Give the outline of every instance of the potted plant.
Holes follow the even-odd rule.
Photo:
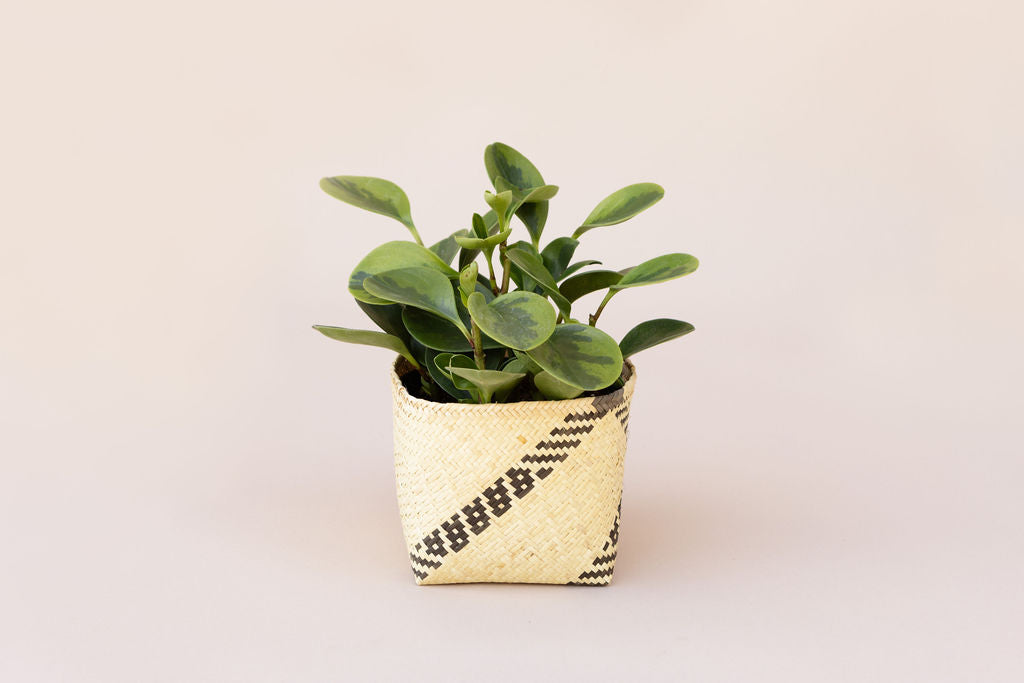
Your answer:
[[[372,250],[354,267],[347,287],[359,306],[381,331],[316,325],[316,329],[331,339],[386,348],[399,355],[392,366],[395,468],[400,511],[413,572],[419,584],[491,581],[604,585],[610,581],[616,557],[627,424],[636,375],[629,358],[638,352],[693,331],[690,323],[664,318],[639,323],[618,342],[597,326],[608,303],[627,290],[679,278],[696,270],[698,259],[683,253],[664,254],[623,270],[598,269],[599,260],[572,260],[581,240],[589,230],[626,221],[660,201],[665,191],[655,183],[637,183],[603,198],[570,236],[560,236],[540,247],[550,201],[558,192],[525,156],[505,144],[488,145],[483,160],[494,190],[483,193],[488,211],[473,214],[469,225],[427,248],[413,222],[406,193],[390,181],[357,175],[322,178],[319,185],[329,195],[360,208],[393,218],[407,227],[413,239],[390,241]],[[584,294],[606,292],[595,310],[582,320],[572,307]],[[530,239],[511,242],[515,218]]]

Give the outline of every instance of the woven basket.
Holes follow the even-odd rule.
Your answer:
[[[619,517],[629,406],[635,383],[635,369],[627,362],[624,387],[604,396],[562,400],[479,405],[431,402],[410,396],[400,378],[412,368],[400,357],[392,368],[395,464],[399,508],[413,571],[417,584],[488,582],[606,585],[612,578],[619,534]]]

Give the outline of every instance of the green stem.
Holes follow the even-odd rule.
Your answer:
[[[489,273],[489,279],[491,288],[495,295],[499,294],[499,288],[496,279],[496,275],[492,263],[493,249],[489,252],[485,253],[486,260]]]
[[[474,354],[474,359],[478,369],[482,370],[486,369],[481,331],[475,321],[471,321],[472,329],[472,335],[471,344]]]
[[[420,246],[425,246],[415,226],[410,223],[406,224],[406,226],[410,231],[415,240]]]
[[[510,259],[506,255],[507,243],[503,242],[500,246],[500,254],[503,270],[502,283],[498,293],[503,294],[508,292],[509,283],[510,279],[511,265]]]
[[[589,326],[596,326],[597,320],[598,320],[605,307],[617,290],[610,289],[595,312],[589,316]]]

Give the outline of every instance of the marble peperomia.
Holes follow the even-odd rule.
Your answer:
[[[473,214],[469,225],[427,248],[414,224],[407,195],[391,181],[366,176],[338,176],[321,179],[320,186],[328,194],[354,206],[395,219],[407,227],[413,240],[388,241],[370,252],[356,266],[349,279],[349,292],[381,332],[319,325],[313,327],[332,339],[386,348],[403,356],[418,373],[423,398],[471,403],[566,399],[619,386],[625,357],[693,331],[691,324],[665,317],[639,323],[618,342],[596,326],[611,299],[624,290],[679,278],[696,270],[699,260],[685,253],[664,254],[623,270],[586,269],[602,263],[593,259],[572,261],[581,238],[590,230],[624,222],[656,204],[665,194],[659,185],[645,182],[627,186],[602,199],[569,237],[560,236],[541,246],[550,201],[559,189],[546,183],[537,169],[523,154],[499,142],[485,149],[485,166],[494,190],[483,193],[489,211]],[[584,321],[574,317],[573,306],[583,295],[604,291],[606,295]],[[529,239],[510,243],[515,218],[522,224]]]

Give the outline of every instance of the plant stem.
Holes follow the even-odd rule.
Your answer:
[[[589,325],[596,327],[596,323],[608,302],[617,291],[610,289],[595,312],[589,316]]]
[[[410,231],[415,240],[420,246],[424,246],[422,239],[414,225],[410,224],[405,224]]]
[[[481,330],[475,321],[471,321],[472,329],[472,337],[471,344],[474,354],[474,359],[478,369],[482,370],[486,369]]]
[[[490,285],[492,290],[495,295],[499,294],[499,288],[496,279],[496,277],[492,262],[493,249],[492,251],[485,254],[488,268]]]
[[[503,294],[508,292],[511,268],[510,260],[506,255],[507,243],[503,242],[500,246],[500,254],[503,270],[502,283],[498,293]]]

